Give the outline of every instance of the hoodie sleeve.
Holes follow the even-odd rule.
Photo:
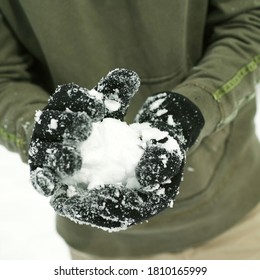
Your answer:
[[[207,24],[205,31],[205,50],[203,56],[196,66],[192,68],[186,80],[181,83],[175,90],[177,92],[187,97],[195,103],[200,109],[204,116],[206,124],[201,134],[201,139],[220,128],[234,119],[239,109],[255,96],[255,87],[260,78],[260,0],[213,0],[209,2]]]
[[[1,144],[11,151],[18,152],[24,162],[27,161],[27,153],[34,119],[35,111],[44,107],[47,101],[49,96],[40,86],[36,84],[30,70],[33,65],[33,59],[19,43],[14,36],[2,16],[0,10],[0,144]]]

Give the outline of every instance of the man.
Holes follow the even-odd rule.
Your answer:
[[[77,3],[52,1],[35,1],[19,3],[12,1],[1,1],[0,64],[0,142],[13,151],[19,152],[23,160],[27,161],[35,111],[44,108],[50,95],[58,85],[72,82],[88,88],[94,87],[101,76],[118,67],[132,69],[140,75],[141,81],[140,93],[134,96],[125,119],[132,122],[149,96],[159,92],[175,92],[200,111],[205,124],[199,121],[198,137],[191,147],[184,147],[187,158],[180,190],[173,207],[163,211],[146,222],[131,227],[124,231],[110,233],[85,225],[80,225],[58,215],[57,222],[58,231],[70,246],[75,258],[162,258],[165,253],[169,258],[182,257],[190,250],[197,250],[195,255],[187,258],[228,258],[220,249],[214,257],[204,246],[214,238],[236,228],[237,223],[245,227],[250,219],[252,225],[260,214],[259,206],[260,190],[259,186],[260,146],[254,132],[253,120],[255,113],[255,85],[259,79],[260,49],[259,35],[260,27],[260,2],[235,0],[223,1],[160,1],[118,1],[90,1]],[[231,258],[258,258],[259,247],[252,245],[256,252],[238,255],[239,247],[228,241],[232,250]],[[248,244],[239,242],[245,253]],[[255,231],[250,231],[250,240],[255,238]],[[239,238],[237,229],[234,235]],[[216,248],[222,246],[217,242]]]

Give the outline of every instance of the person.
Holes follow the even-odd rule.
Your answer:
[[[260,144],[256,137],[253,120],[256,112],[255,89],[260,73],[260,1],[250,0],[209,0],[185,1],[181,0],[145,1],[64,1],[44,1],[16,2],[3,0],[0,4],[0,143],[12,151],[19,153],[23,161],[28,162],[28,150],[33,132],[35,111],[48,109],[51,101],[50,96],[58,85],[72,83],[92,89],[96,86],[100,78],[113,69],[122,68],[131,69],[140,75],[141,85],[139,91],[132,99],[124,120],[131,124],[139,113],[145,121],[150,115],[152,95],[165,92],[174,93],[182,105],[176,121],[185,119],[184,126],[188,129],[189,118],[185,118],[186,114],[197,115],[199,121],[191,122],[189,136],[196,130],[194,138],[183,150],[187,158],[179,172],[184,178],[174,179],[179,191],[172,208],[165,204],[163,211],[159,211],[146,222],[146,215],[142,216],[137,223],[125,230],[111,233],[89,225],[82,225],[57,214],[57,230],[69,246],[73,258],[80,259],[260,259],[259,241],[260,221]],[[170,110],[176,110],[172,99],[165,106]],[[153,116],[151,122],[155,127],[161,119]],[[191,106],[192,110],[186,110],[186,104]],[[40,141],[36,136],[32,141]]]

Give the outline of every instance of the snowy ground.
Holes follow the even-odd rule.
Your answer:
[[[32,187],[29,181],[29,170],[27,165],[22,163],[18,155],[10,152],[0,145],[0,259],[18,260],[27,259],[69,259],[67,248],[63,241],[58,235],[55,230],[55,215],[48,203],[46,198],[38,194]]]
[[[4,147],[0,146],[0,260],[20,260],[39,259],[46,260],[57,259],[64,260],[69,259],[69,255],[67,247],[63,241],[58,235],[55,230],[55,216],[47,201],[47,199],[41,196],[30,186],[28,166],[20,161],[19,156],[13,153],[7,151]],[[260,109],[256,118],[257,132],[260,140]],[[258,103],[260,108],[260,85],[258,88]]]

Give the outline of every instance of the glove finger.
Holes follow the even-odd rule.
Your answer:
[[[29,163],[31,171],[35,170],[39,167],[43,168],[47,168],[59,177],[63,177],[69,175],[73,175],[73,173],[81,168],[82,163],[82,159],[79,151],[76,146],[68,146],[61,143],[53,143],[45,142],[38,140],[32,141],[29,150]]]
[[[68,112],[66,111],[62,112],[54,110],[45,110],[43,111],[38,111],[36,114],[36,120],[34,128],[33,133],[32,139],[40,139],[43,141],[53,142],[70,141],[83,141],[87,139],[91,132],[92,123],[90,117],[84,112]]]
[[[182,166],[183,158],[176,152],[178,151],[168,152],[166,149],[156,146],[151,146],[146,149],[139,162],[136,168],[136,175],[137,179],[142,186],[146,187],[165,182],[174,177],[180,170],[181,164]]]
[[[70,84],[65,84],[58,87],[52,96],[51,96],[45,109],[62,111],[69,110],[76,112],[86,112],[93,121],[99,121],[103,119],[105,112],[105,108],[103,100],[103,95],[93,90],[89,91],[88,89],[81,87],[73,83],[68,83]]]
[[[104,96],[104,102],[106,110],[105,117],[109,117],[118,119],[122,120],[125,115],[130,102],[130,100],[137,91],[140,85],[140,80],[138,75],[134,71],[125,69],[116,69],[106,74],[108,75],[100,80],[100,81],[94,89],[98,92],[102,93]]]
[[[148,122],[154,127],[158,127],[163,124],[168,126],[167,130],[179,143],[186,150],[192,146],[195,142],[201,130],[204,125],[205,121],[200,111],[190,100],[183,96],[179,94],[172,92],[161,92],[147,98],[147,99],[138,114],[136,118],[136,122]]]
[[[30,179],[34,188],[41,194],[45,196],[49,196],[53,194],[57,189],[59,185],[59,182],[57,178],[55,173],[51,170],[47,168],[43,168],[39,167],[30,171]]]
[[[76,148],[71,146],[63,146],[59,143],[48,143],[39,140],[31,142],[29,152],[29,156],[30,176],[32,184],[37,191],[46,196],[53,195],[53,194],[59,186],[61,181],[63,177],[70,176],[75,172],[81,168],[82,162],[81,156]]]
[[[76,148],[63,146],[58,143],[49,143],[37,141],[31,145],[29,152],[29,163],[32,183],[37,190],[42,189],[44,193],[53,194],[47,190],[54,190],[56,185],[61,181],[62,177],[64,177],[72,174],[81,168],[82,161],[80,156]]]
[[[97,190],[83,191],[73,187],[64,186],[57,191],[51,199],[50,203],[57,213],[79,223],[90,224],[108,230],[112,231],[116,229],[120,229],[125,228],[135,223],[135,220],[140,220],[140,215],[143,216],[140,206],[143,202],[134,191],[127,191],[123,186],[107,185]],[[74,188],[73,191],[70,189]]]
[[[74,187],[63,186],[55,193],[50,202],[52,206],[58,214],[65,216],[75,222],[92,225],[110,231],[119,231],[149,218],[157,214],[172,204],[178,191],[178,187],[182,176],[179,173],[176,183],[166,184],[163,186],[157,186],[157,190],[146,192],[132,189],[128,189],[121,185],[108,185],[95,189],[89,191]]]

